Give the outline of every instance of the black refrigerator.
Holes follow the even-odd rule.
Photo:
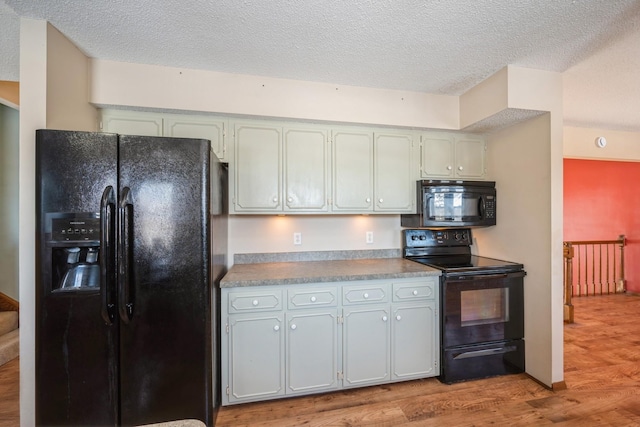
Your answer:
[[[218,281],[225,272],[227,239],[226,167],[218,161],[207,140],[51,130],[36,131],[36,212],[37,218],[36,291],[36,423],[42,426],[66,425],[83,426],[137,425],[184,419],[198,419],[213,426],[219,399],[219,290]]]

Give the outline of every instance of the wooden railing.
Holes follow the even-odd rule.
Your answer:
[[[626,240],[623,234],[616,240],[582,241],[564,241],[564,322],[574,323],[573,306],[571,302],[572,297],[579,296],[599,295],[625,292],[626,288],[624,272],[624,248]]]

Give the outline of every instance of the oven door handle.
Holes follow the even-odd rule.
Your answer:
[[[488,274],[466,275],[457,275],[454,273],[452,273],[452,277],[447,277],[447,279],[452,279],[458,281],[462,280],[466,281],[479,280],[491,280],[498,279],[511,278],[524,277],[527,273],[523,271],[519,271],[517,272],[508,273],[492,274]]]
[[[487,356],[501,354],[512,352],[517,350],[517,346],[506,346],[504,347],[499,347],[495,348],[472,351],[462,353],[458,355],[453,358],[455,360]]]

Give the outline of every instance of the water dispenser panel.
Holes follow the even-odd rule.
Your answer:
[[[51,231],[53,241],[100,241],[100,218],[52,218]]]

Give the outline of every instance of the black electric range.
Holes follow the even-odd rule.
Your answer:
[[[526,273],[522,264],[503,260],[473,255],[470,248],[472,241],[471,228],[450,229],[407,229],[403,231],[404,243],[404,258],[441,270],[440,285],[440,362],[441,370],[439,378],[443,383],[449,383],[523,372],[525,367],[524,316],[524,296],[523,279]]]

